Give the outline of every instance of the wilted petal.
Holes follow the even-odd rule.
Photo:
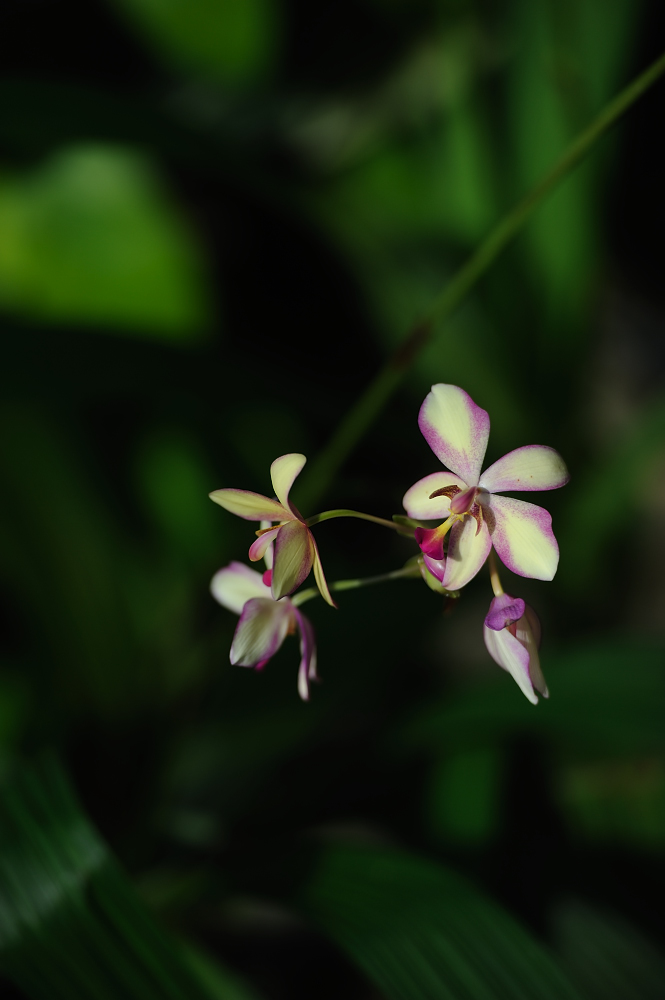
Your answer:
[[[520,598],[515,598],[508,594],[504,593],[493,598],[491,602],[489,612],[485,619],[485,626],[495,631],[499,631],[504,628],[520,620],[525,612],[525,602]]]
[[[305,701],[309,701],[309,680],[318,680],[316,672],[316,647],[314,631],[310,622],[302,613],[295,609],[294,610],[301,636],[301,659],[298,676],[298,690],[301,698]]]
[[[273,488],[278,499],[285,508],[290,509],[289,500],[289,493],[294,481],[302,470],[307,460],[303,454],[291,453],[280,457],[272,463],[270,471]]]
[[[478,531],[475,519],[467,516],[463,521],[455,523],[450,532],[445,571],[442,582],[444,587],[450,590],[458,590],[467,584],[480,570],[487,558],[492,544],[487,526],[484,522]]]
[[[235,613],[240,615],[246,602],[253,598],[270,598],[270,590],[263,582],[261,574],[239,562],[234,561],[217,572],[212,579],[210,588],[213,596],[222,606]]]
[[[331,606],[337,608],[337,604],[333,599],[330,593],[325,576],[316,543],[312,535],[310,536],[313,553],[313,565],[315,580],[320,593],[326,602]]]
[[[501,458],[482,474],[479,485],[492,493],[506,491],[541,491],[559,488],[567,483],[570,477],[564,461],[557,451],[547,446],[531,445],[513,450]]]
[[[518,575],[543,580],[552,580],[557,569],[559,556],[558,546],[551,527],[551,514],[541,507],[515,499],[491,495],[488,504],[483,500],[485,515],[490,526],[492,542],[501,560],[510,570]]]
[[[538,698],[535,692],[529,670],[530,656],[528,649],[507,629],[496,631],[484,626],[483,634],[486,647],[490,655],[498,665],[511,674],[524,694],[531,703],[537,704]]]
[[[463,479],[467,486],[477,485],[487,445],[490,423],[488,413],[477,406],[468,394],[457,386],[446,384],[435,384],[426,398],[419,412],[419,425],[422,433],[435,454],[444,465]]]
[[[266,556],[266,562],[268,562],[268,554],[273,541],[277,538],[277,534],[281,529],[279,525],[266,531],[255,540],[250,547],[249,552],[249,557],[251,561],[257,561]],[[270,551],[270,558],[272,558],[272,554]]]
[[[538,647],[540,642],[541,627],[539,620],[535,612],[530,606],[526,605],[524,615],[516,624],[516,637],[529,652],[529,673],[534,688],[546,698],[550,696],[540,664]]]
[[[293,592],[307,577],[312,567],[313,551],[311,534],[307,526],[297,520],[292,520],[281,526],[277,533],[275,541],[272,583],[272,595],[275,601]]]
[[[425,477],[414,484],[404,495],[403,504],[408,516],[416,520],[431,520],[449,517],[450,509],[450,497],[441,496],[430,499],[431,494],[448,486],[456,486],[462,491],[467,488],[467,484],[458,476],[449,472],[436,472]]]
[[[269,598],[256,598],[248,601],[244,607],[234,635],[230,653],[231,663],[235,665],[253,667],[263,663],[272,657],[280,647],[288,633],[293,620],[293,608],[289,601],[279,603]]]
[[[277,501],[249,491],[234,489],[220,489],[209,494],[209,498],[234,514],[248,520],[258,520],[279,521],[291,519],[293,515],[291,511],[286,509]]]

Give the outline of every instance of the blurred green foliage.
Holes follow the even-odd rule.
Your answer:
[[[553,585],[506,577],[504,585],[534,606],[545,624],[542,660],[552,697],[534,709],[487,657],[480,632],[491,591],[481,574],[452,611],[417,580],[341,595],[339,612],[311,602],[323,682],[307,706],[296,699],[298,643],[291,637],[263,673],[231,668],[227,655],[236,621],[208,595],[210,576],[230,559],[244,559],[254,529],[210,504],[207,492],[226,485],[267,492],[270,461],[289,450],[315,455],[386,357],[487,231],[618,89],[653,58],[663,25],[659,4],[621,0],[408,0],[100,1],[83,11],[71,1],[10,3],[0,13],[0,32],[11,41],[0,77],[0,469],[0,776],[4,787],[0,836],[0,972],[7,997],[214,996],[276,998],[569,997],[653,1000],[662,993],[665,818],[664,672],[665,430],[663,425],[662,158],[654,141],[662,114],[662,82],[562,186],[413,365],[407,380],[324,500],[391,517],[410,483],[439,467],[416,427],[416,412],[432,381],[459,383],[492,415],[488,460],[532,440],[557,447],[572,468],[571,485],[541,499],[553,514],[562,562]],[[385,572],[406,562],[414,546],[373,525],[330,521],[315,531],[329,580]],[[30,764],[45,749],[57,752],[63,766]]]

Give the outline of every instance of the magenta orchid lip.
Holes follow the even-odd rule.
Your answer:
[[[230,650],[231,663],[262,670],[290,634],[300,634],[301,659],[297,686],[302,699],[309,700],[309,682],[317,679],[315,631],[299,606],[320,594],[329,605],[337,607],[330,593],[403,578],[423,578],[429,589],[453,601],[487,562],[494,596],[483,624],[484,645],[495,662],[510,674],[532,704],[548,694],[539,659],[540,625],[534,611],[522,599],[503,592],[494,553],[515,575],[546,581],[554,579],[560,555],[547,509],[502,494],[506,492],[543,492],[564,486],[570,478],[562,457],[550,446],[528,445],[512,450],[482,472],[490,431],[490,416],[461,388],[440,382],[433,386],[421,406],[418,421],[420,430],[444,468],[417,481],[404,495],[403,503],[408,516],[394,515],[393,520],[345,508],[324,511],[305,519],[289,498],[291,489],[307,460],[299,452],[279,456],[270,467],[274,498],[246,490],[225,488],[212,492],[209,498],[242,519],[262,522],[249,548],[250,561],[265,559],[267,568],[263,575],[236,561],[218,571],[210,586],[216,601],[240,616]],[[358,518],[391,529],[414,540],[419,549],[404,567],[377,576],[327,583],[311,527],[340,516]],[[317,587],[299,590],[312,571]]]

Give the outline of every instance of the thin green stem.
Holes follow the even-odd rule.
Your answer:
[[[420,578],[421,574],[417,564],[410,564],[400,569],[384,574],[366,578],[353,579],[337,581],[329,584],[329,589],[334,592],[349,590],[399,579]],[[319,588],[309,588],[294,595],[290,599],[293,604],[298,606],[313,598],[320,596]]]
[[[488,563],[490,574],[490,579],[494,595],[497,597],[504,593],[500,579],[496,560],[493,547],[489,552]]]
[[[401,526],[395,522],[384,519],[376,516],[348,509],[333,509],[311,517],[307,520],[306,524],[309,527],[326,520],[342,517],[352,517],[365,520],[399,531]]]
[[[401,345],[369,385],[338,426],[328,444],[312,463],[300,483],[303,506],[313,506],[328,488],[337,472],[386,404],[413,361],[435,333],[435,327],[451,315],[506,246],[510,243],[533,213],[569,172],[579,165],[598,140],[621,116],[665,71],[665,53],[609,102],[595,119],[568,147],[543,178],[495,227],[436,299],[427,313],[410,331]]]

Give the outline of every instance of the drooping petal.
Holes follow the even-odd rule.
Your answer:
[[[507,629],[496,631],[484,626],[483,635],[486,647],[490,655],[498,665],[511,674],[524,694],[531,703],[537,704],[538,700],[529,671],[530,658],[528,649]]]
[[[250,547],[249,552],[249,557],[251,561],[255,562],[266,556],[266,563],[268,560],[268,554],[271,550],[272,543],[276,538],[278,533],[281,529],[279,525],[266,531],[261,535],[257,537]]]
[[[309,680],[318,680],[316,672],[316,647],[314,631],[310,622],[302,613],[295,609],[294,610],[301,636],[301,659],[298,676],[298,691],[302,700],[309,701]]]
[[[288,633],[293,620],[293,606],[287,601],[279,603],[269,598],[253,598],[245,604],[233,638],[230,654],[231,663],[235,665],[253,667],[264,663],[274,655],[280,647]]]
[[[293,483],[306,463],[307,459],[303,454],[291,453],[280,457],[272,463],[270,471],[273,488],[277,497],[283,506],[290,510],[289,493]]]
[[[492,493],[507,491],[542,491],[555,489],[563,486],[569,481],[570,476],[563,460],[557,451],[550,447],[538,445],[529,445],[514,450],[506,454],[491,466],[482,474],[479,485]]]
[[[540,636],[540,623],[532,608],[525,606],[525,614],[516,624],[516,637],[526,649],[529,654],[529,673],[533,686],[543,697],[548,698],[549,693],[540,664],[538,647]]]
[[[435,384],[426,398],[420,410],[418,422],[422,433],[435,454],[444,465],[464,480],[467,487],[477,485],[488,441],[490,423],[488,413],[475,404],[469,395],[459,387],[447,384]]]
[[[548,511],[536,505],[503,496],[489,495],[489,504],[483,501],[486,519],[489,524],[493,544],[501,560],[510,570],[518,575],[543,580],[552,580],[557,569],[559,556],[558,546],[551,527],[551,516]]]
[[[313,558],[312,540],[310,530],[299,520],[292,520],[281,526],[278,531],[275,540],[273,573],[271,586],[273,599],[277,601],[293,592],[306,578],[311,570]]]
[[[241,563],[234,561],[217,572],[212,579],[210,588],[213,596],[222,606],[235,613],[240,615],[246,602],[253,598],[270,598],[270,590],[264,584],[260,573]]]
[[[466,484],[460,477],[448,472],[436,472],[425,477],[414,484],[404,495],[403,504],[408,516],[416,520],[433,520],[447,517],[450,512],[450,498],[446,496],[441,496],[430,499],[431,494],[448,486],[456,486],[462,491],[467,488]]]
[[[338,606],[331,596],[327,583],[317,546],[313,536],[310,534],[313,553],[313,565],[315,580],[320,593],[326,602],[331,606],[337,608]]]
[[[476,521],[471,517],[466,517],[463,521],[455,523],[451,529],[444,576],[442,582],[443,586],[450,590],[459,590],[469,582],[478,572],[486,560],[492,544],[487,525],[483,523],[478,532]]]
[[[259,520],[280,521],[292,519],[294,515],[275,500],[250,491],[235,489],[220,489],[209,494],[210,499],[234,514],[248,520]]]
[[[489,611],[485,619],[485,626],[495,631],[499,631],[504,628],[519,621],[524,614],[526,605],[524,601],[520,598],[516,598],[504,593],[493,598],[491,602]]]

